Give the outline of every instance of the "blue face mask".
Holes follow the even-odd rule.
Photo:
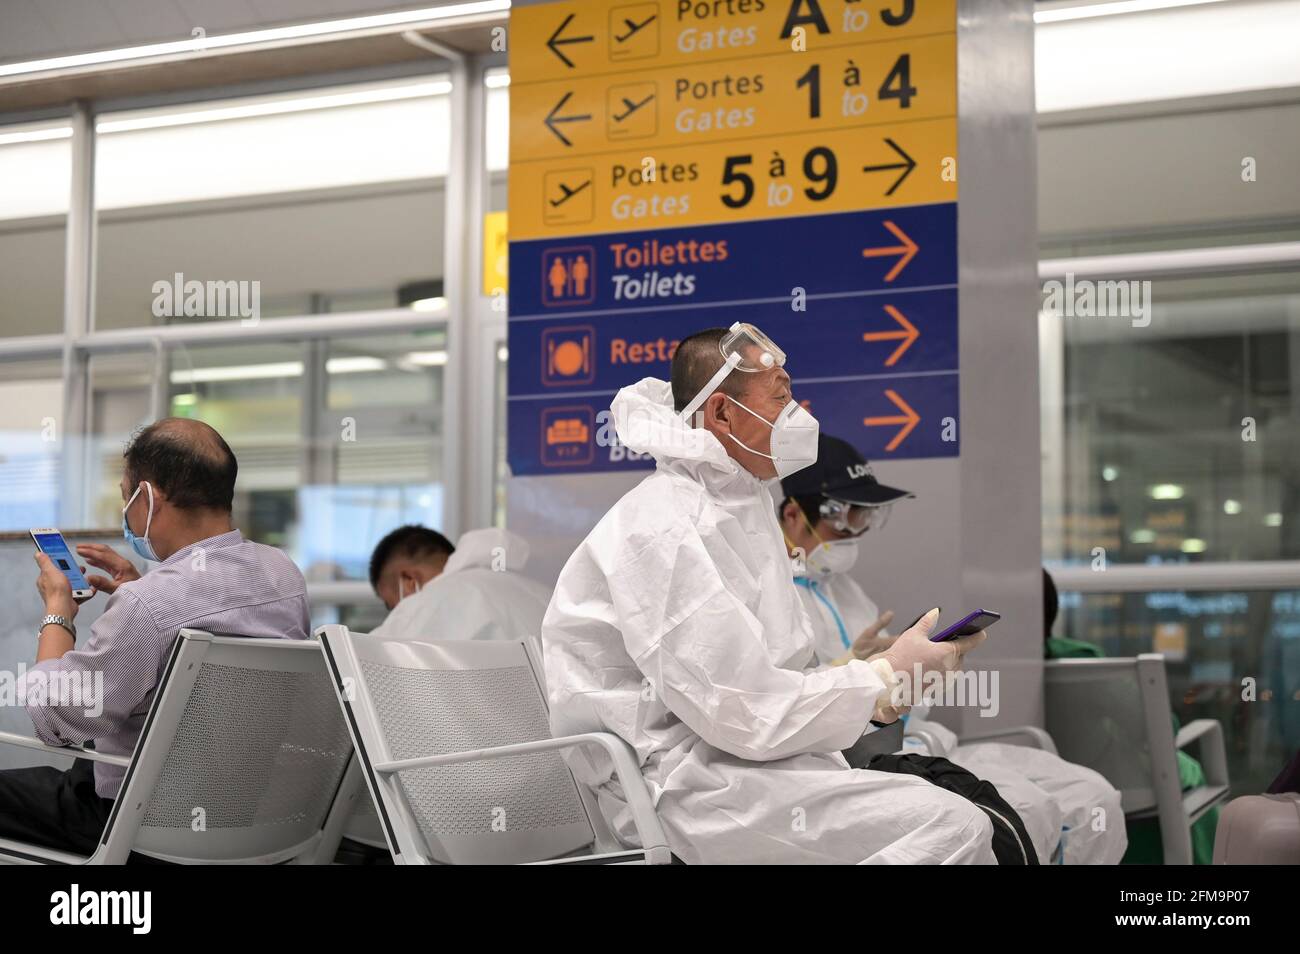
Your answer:
[[[148,539],[148,535],[153,513],[153,497],[151,485],[147,482],[142,482],[143,487],[147,490],[148,510],[145,529],[143,535],[137,536],[131,531],[127,518],[127,511],[141,491],[139,486],[123,508],[123,529],[124,537],[138,555],[146,560],[160,562],[160,558],[154,550]]]

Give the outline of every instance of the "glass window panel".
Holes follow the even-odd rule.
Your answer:
[[[1107,561],[1125,563],[1296,559],[1300,554],[1300,533],[1294,516],[1300,509],[1300,438],[1295,425],[1300,392],[1300,275],[1276,275],[1153,282],[1151,320],[1144,328],[1123,317],[1048,319],[1065,321],[1062,411],[1045,421],[1045,453],[1062,457],[1045,465],[1044,549],[1049,558],[1091,562],[1095,547],[1105,548]],[[1051,430],[1061,428],[1057,452]]]
[[[449,158],[449,85],[445,77],[421,77],[396,82],[341,87],[101,116],[97,181],[100,210],[96,325],[100,329],[397,307],[405,302],[404,287],[442,281],[443,187]]]
[[[1216,718],[1223,726],[1234,795],[1263,791],[1300,746],[1300,590],[1249,590],[1216,592],[1181,591],[1114,594],[1061,593],[1061,612],[1053,633],[1099,644],[1109,656],[1131,656],[1158,651],[1165,656],[1172,711],[1183,725],[1196,718]]]
[[[0,530],[26,530],[32,527],[58,525],[60,521],[60,482],[62,445],[63,389],[61,361],[0,362],[0,489]]]
[[[71,129],[67,122],[0,126],[0,338],[36,334],[58,334],[63,327],[64,270],[71,175]]]
[[[376,543],[394,527],[413,522],[441,528],[445,519],[443,423],[444,370],[447,360],[445,329],[437,328],[426,332],[329,341],[318,357],[324,371],[323,399],[314,427],[312,470],[300,495],[303,530],[300,537],[301,561],[311,579],[368,579],[369,557]]]
[[[165,350],[160,387],[162,413],[204,420],[228,440],[239,461],[234,520],[248,538],[285,549],[313,580],[367,579],[370,553],[380,538],[398,525],[415,522],[437,527],[445,521],[443,470],[443,371],[446,360],[446,330],[437,327],[426,332],[304,342],[267,340],[250,343],[177,346]],[[152,351],[97,356],[91,361],[93,436],[91,508],[98,526],[116,526],[120,518],[121,452],[132,431],[149,421],[157,365]]]
[[[339,413],[367,408],[395,408],[418,414],[425,421],[441,418],[444,369],[448,359],[446,331],[440,328],[410,334],[349,339],[335,339],[330,342],[327,361],[328,381],[327,407],[330,411]],[[396,417],[388,426],[396,427]]]
[[[94,356],[91,362],[92,447],[90,484],[94,487],[90,508],[97,526],[114,527],[120,524],[122,451],[132,432],[153,419],[152,402],[156,376],[162,416],[186,417],[205,421],[221,433],[237,456],[239,468],[234,505],[235,522],[250,539],[284,548],[292,554],[298,531],[296,496],[300,485],[305,444],[301,433],[305,366],[302,343],[261,341],[255,344],[176,346],[163,351],[161,367],[152,352]]]
[[[160,390],[165,387],[165,365],[159,368],[153,351],[136,351],[123,353],[93,355],[89,361],[90,419],[89,452],[87,456],[87,522],[89,526],[103,529],[120,528],[122,502],[120,484],[123,466],[122,457],[126,445],[134,431],[152,420],[151,403],[156,376]]]
[[[167,414],[202,420],[218,430],[230,445],[240,463],[235,498],[235,521],[250,539],[283,548],[298,560],[301,531],[297,501],[304,468],[303,410],[304,394],[308,392],[306,348],[302,342],[260,341],[254,344],[177,347],[168,353]]]
[[[486,142],[484,154],[486,168],[491,172],[505,172],[508,166],[509,147],[509,72],[505,68],[486,70],[484,80],[487,91],[485,97],[485,136]],[[490,208],[505,208],[504,204]]]

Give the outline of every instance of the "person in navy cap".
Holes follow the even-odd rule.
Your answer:
[[[894,613],[881,611],[850,573],[856,563],[865,534],[884,525],[895,503],[915,497],[911,492],[880,483],[863,455],[846,441],[822,433],[815,463],[783,479],[778,516],[792,560],[795,586],[813,627],[818,661],[825,665],[842,665],[853,659],[866,659],[885,650],[893,640],[887,628]],[[1042,749],[996,742],[961,744],[955,733],[929,717],[929,706],[914,706],[906,714],[902,751],[942,757],[992,783],[1023,819],[1041,863],[1094,864],[1118,863],[1128,845],[1119,794],[1101,775]]]
[[[894,616],[891,612],[882,613],[849,573],[858,559],[862,536],[873,528],[882,528],[896,502],[914,497],[911,492],[879,483],[864,457],[847,441],[821,434],[816,462],[781,481],[784,498],[777,513],[795,564],[795,581],[816,633],[815,649],[820,663],[839,663],[855,656],[861,660],[886,648],[892,640],[886,628]]]

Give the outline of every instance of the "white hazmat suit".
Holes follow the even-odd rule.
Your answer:
[[[1128,846],[1119,792],[1098,773],[1043,750],[1000,742],[958,744],[957,736],[941,724],[926,719],[928,707],[914,707],[906,725],[903,751],[944,757],[991,783],[1022,818],[1043,864],[1052,859],[1059,843],[1066,864],[1116,864]],[[818,656],[824,663],[843,655],[856,636],[880,617],[877,607],[855,580],[843,572],[822,576],[797,577],[795,589],[807,610],[814,630]],[[923,744],[917,736],[922,729],[937,745]]]
[[[658,469],[617,502],[570,558],[560,576],[541,630],[553,730],[557,735],[605,730],[633,746],[672,849],[686,863],[798,862],[993,863],[990,823],[980,808],[917,777],[850,769],[839,752],[860,738],[885,686],[866,662],[815,671],[812,632],[793,590],[791,567],[765,485],[731,458],[708,430],[691,428],[674,413],[668,382],[648,378],[619,392],[612,405],[618,437],[633,451],[654,455]],[[594,788],[606,820],[627,844],[636,843],[629,813],[606,756],[581,749],[568,755],[578,777]]]
[[[440,573],[417,591],[401,600],[371,635],[377,637],[415,640],[538,639],[550,592],[545,586],[520,573],[527,562],[529,550],[526,540],[506,530],[490,528],[465,532]]]

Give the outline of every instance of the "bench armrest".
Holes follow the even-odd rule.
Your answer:
[[[85,758],[94,761],[126,767],[130,765],[130,759],[124,756],[102,753],[76,745],[55,746],[49,745],[35,738],[7,732],[0,732],[0,743],[73,758]]]

